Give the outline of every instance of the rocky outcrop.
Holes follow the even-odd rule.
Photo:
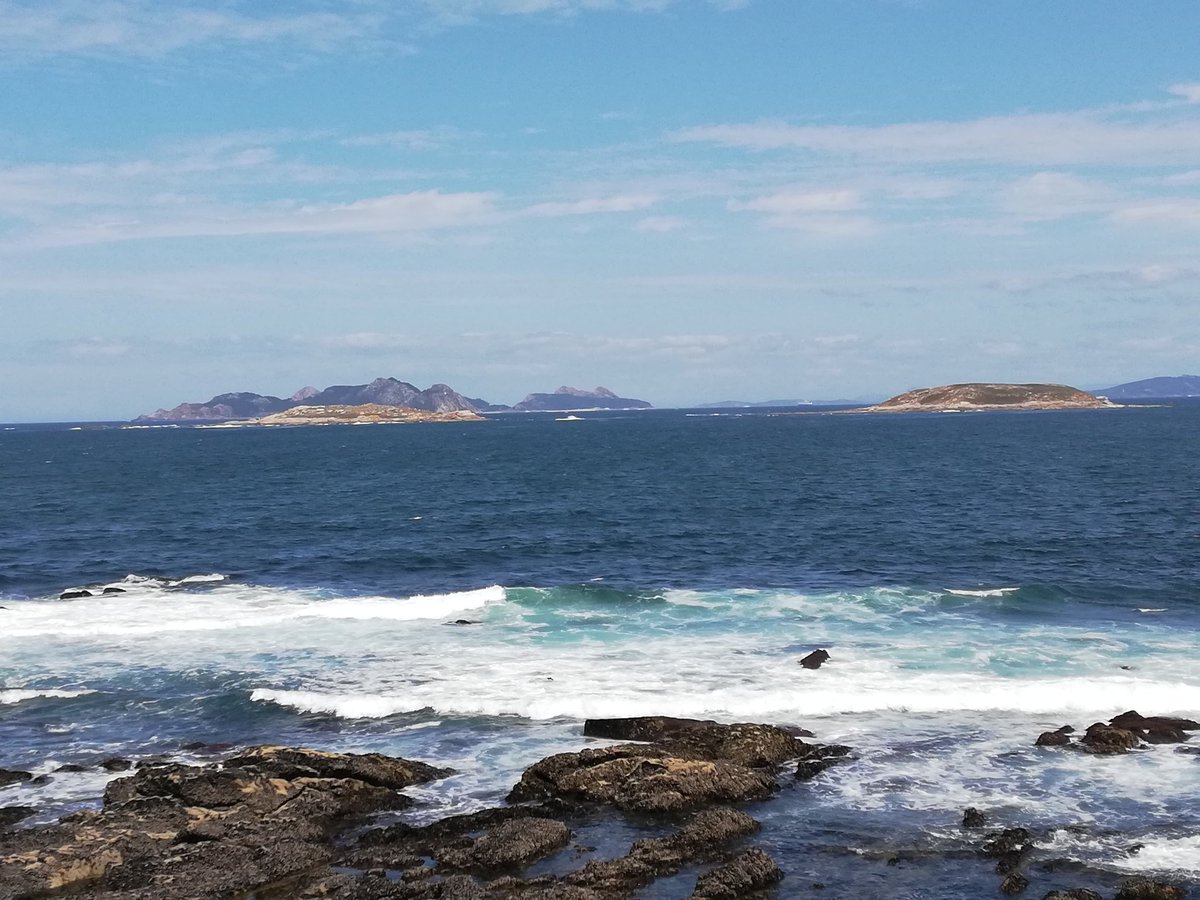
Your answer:
[[[1115,900],[1185,900],[1186,894],[1183,888],[1163,882],[1158,882],[1142,879],[1135,879],[1124,883],[1116,896]]]
[[[745,851],[728,863],[701,876],[691,897],[695,900],[742,900],[758,895],[783,879],[784,874],[775,861],[760,849],[752,848]]]
[[[1037,410],[1110,408],[1115,406],[1109,401],[1066,385],[1046,384],[965,383],[918,389],[900,394],[880,404],[849,412],[919,412],[1009,410]]]
[[[826,662],[830,659],[830,655],[825,649],[817,649],[801,659],[798,663],[804,668],[813,670],[818,669]]]
[[[13,900],[68,890],[86,889],[88,897],[134,897],[155,900],[179,897],[221,897],[252,891],[329,862],[335,855],[330,839],[339,823],[348,818],[403,805],[407,800],[393,788],[426,780],[444,771],[411,762],[294,751],[299,757],[267,750],[242,756],[245,765],[197,766],[170,764],[140,768],[133,776],[109,782],[102,809],[75,813],[50,826],[13,832],[0,836],[0,899]],[[312,761],[319,757],[329,774],[294,760]],[[332,774],[353,771],[381,783]]]
[[[593,409],[650,409],[652,404],[643,400],[621,397],[604,387],[597,387],[592,392],[562,385],[552,393],[532,393],[512,408],[518,411],[575,411]]]
[[[0,787],[6,787],[10,785],[28,781],[32,779],[33,775],[29,772],[17,770],[0,769]]]
[[[1189,740],[1188,731],[1200,730],[1200,722],[1184,718],[1157,716],[1143,716],[1135,711],[1129,711],[1112,718],[1108,723],[1098,722],[1088,727],[1078,742],[1072,742],[1070,735],[1074,732],[1074,728],[1068,724],[1054,731],[1041,733],[1035,742],[1039,746],[1063,746],[1090,753],[1103,755],[1126,753],[1144,744],[1180,743]]]

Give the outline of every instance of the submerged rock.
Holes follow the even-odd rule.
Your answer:
[[[29,817],[36,812],[36,808],[25,806],[11,806],[9,807],[0,807],[0,830],[4,830],[12,825]]]
[[[1052,891],[1043,896],[1042,900],[1103,900],[1103,897],[1098,893],[1088,889],[1079,888],[1065,891]]]
[[[999,889],[1002,894],[1010,896],[1024,892],[1029,887],[1029,881],[1022,875],[1018,872],[1013,872],[1002,881]]]
[[[4,787],[23,782],[27,782],[33,779],[32,773],[24,771],[16,770],[0,769],[0,787]]]
[[[69,590],[62,592],[59,596],[59,600],[65,600],[85,598],[94,596],[91,591],[84,589],[78,590]]]
[[[784,878],[784,873],[773,859],[759,848],[750,848],[740,854],[728,863],[701,876],[691,897],[695,900],[739,900],[753,896],[779,882]]]

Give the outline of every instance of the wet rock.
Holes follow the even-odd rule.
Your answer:
[[[434,767],[424,763],[389,757],[379,754],[347,754],[295,748],[265,746],[251,749],[226,761],[226,765],[250,768],[278,778],[312,777],[329,778],[352,778],[380,787],[397,789],[442,778],[452,774],[454,770]]]
[[[56,773],[77,773],[86,771],[87,767],[77,764],[69,763],[58,767],[53,771]]]
[[[85,598],[94,596],[90,590],[80,589],[82,590],[70,590],[62,592],[59,597],[60,600],[65,600]]]
[[[690,758],[673,755],[658,745],[618,745],[550,756],[528,768],[509,796],[510,803],[555,798],[611,805],[623,810],[651,812],[682,812],[716,804],[766,799],[779,789],[771,773],[727,761]]]
[[[1200,729],[1200,723],[1192,720],[1180,718],[1156,716],[1145,717],[1134,711],[1128,711],[1110,720],[1109,725],[1134,732],[1140,739],[1152,744],[1179,743],[1189,739],[1187,731]]]
[[[439,863],[457,868],[469,868],[485,870],[524,867],[561,849],[569,843],[571,832],[563,822],[552,819],[525,816],[506,820],[488,829],[467,848],[457,852],[443,852],[438,855]]]
[[[481,622],[477,620],[457,619],[452,622],[444,623],[448,625],[461,626],[465,626],[481,624]]]
[[[1043,896],[1043,900],[1103,900],[1103,896],[1094,891],[1087,889],[1080,888],[1066,891],[1052,891]]]
[[[701,876],[691,897],[695,900],[740,900],[754,895],[765,890],[783,879],[784,873],[771,857],[758,848],[750,848],[740,854],[728,863]]]
[[[0,807],[0,830],[6,829],[12,825],[25,819],[32,815],[36,811],[34,807],[21,806]]]
[[[121,594],[126,592],[126,589],[113,586],[103,588],[102,595],[106,595]]]
[[[1115,900],[1185,900],[1186,895],[1184,890],[1177,886],[1166,883],[1140,879],[1136,879],[1124,883],[1116,896]]]
[[[251,768],[171,765],[138,769],[134,775],[109,782],[102,809],[82,811],[63,818],[58,824],[0,834],[0,898],[28,897],[61,890],[81,891],[89,897],[158,900],[181,897],[237,897],[331,863],[334,828],[345,818],[395,807],[403,798],[393,790],[353,778],[298,776],[286,779]]]
[[[967,828],[980,828],[985,826],[987,822],[986,816],[979,810],[973,807],[969,807],[964,812],[962,823],[962,827]]]
[[[802,658],[799,662],[801,666],[807,669],[814,670],[818,669],[826,662],[830,659],[830,655],[825,649],[818,649]]]
[[[585,722],[584,735],[620,740],[653,742],[677,756],[711,760],[726,760],[756,768],[778,766],[789,760],[805,756],[811,747],[788,730],[769,725],[743,723],[726,725],[710,721],[664,717],[636,717],[620,719],[590,719]]]
[[[618,859],[591,861],[580,870],[565,877],[562,883],[599,892],[603,896],[627,896],[629,892],[658,878],[675,874],[686,865],[713,859],[726,843],[759,830],[759,823],[744,813],[730,808],[713,808],[697,813],[677,832],[667,837],[636,841],[626,855]]]
[[[110,772],[114,772],[127,771],[133,767],[132,762],[128,759],[116,757],[104,759],[98,764],[100,768]]]
[[[1022,893],[1028,888],[1029,882],[1024,876],[1017,872],[1012,872],[1002,881],[999,889],[1002,894],[1010,896]]]
[[[23,782],[27,782],[33,779],[32,773],[18,770],[14,770],[0,769],[0,787],[4,787]]]
[[[1103,723],[1095,723],[1087,729],[1078,746],[1086,752],[1096,754],[1117,754],[1126,753],[1139,746],[1140,742],[1137,734],[1127,729],[1113,727]]]
[[[1070,744],[1070,740],[1069,735],[1074,732],[1073,726],[1065,725],[1054,731],[1043,732],[1036,740],[1035,745],[1040,746],[1064,746]]]
[[[795,777],[799,780],[809,780],[830,767],[843,761],[852,749],[843,745],[811,745],[807,752],[798,762]]]
[[[981,847],[981,852],[984,856],[997,859],[996,870],[999,874],[1008,875],[1015,872],[1033,847],[1031,834],[1025,828],[1012,828],[992,833]]]

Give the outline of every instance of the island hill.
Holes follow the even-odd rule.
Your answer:
[[[1051,410],[1119,408],[1113,402],[1069,386],[1052,384],[965,383],[918,389],[902,393],[876,405],[844,412],[859,413],[952,412],[1010,410]]]
[[[556,411],[578,411],[594,409],[649,409],[651,404],[643,400],[621,397],[602,386],[590,391],[564,386],[551,393],[533,393],[513,406],[494,404],[482,399],[467,397],[445,384],[435,384],[423,391],[412,384],[388,377],[360,385],[336,385],[320,390],[307,386],[288,398],[245,392],[222,393],[203,403],[184,403],[170,409],[160,409],[132,420],[137,425],[175,424],[317,424],[304,419],[344,422],[356,417],[365,422],[466,421],[479,418],[479,413]],[[403,409],[403,413],[386,412],[386,408]],[[452,413],[466,413],[471,415],[445,417]]]

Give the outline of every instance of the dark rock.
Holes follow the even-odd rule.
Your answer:
[[[393,790],[353,778],[298,774],[290,778],[248,767],[187,766],[175,764],[138,769],[134,775],[109,782],[102,809],[73,813],[54,825],[0,834],[0,898],[32,897],[55,891],[73,891],[93,898],[167,900],[171,898],[243,896],[311,872],[324,871],[335,855],[330,841],[336,825],[346,818],[394,808],[404,799]],[[396,764],[414,769],[421,765],[395,759]]]
[[[1044,732],[1040,734],[1035,743],[1036,746],[1062,746],[1069,745],[1071,742],[1067,733],[1058,730]]]
[[[28,784],[36,786],[43,786],[52,782],[53,780],[52,776],[48,774],[41,774],[31,779]]]
[[[227,766],[248,767],[275,777],[290,779],[305,776],[327,778],[352,778],[380,787],[397,789],[442,778],[452,774],[454,770],[440,768],[417,762],[375,754],[347,754],[295,748],[265,746],[251,749],[225,761]]]
[[[750,848],[740,854],[728,863],[701,876],[691,897],[700,900],[740,900],[765,890],[783,879],[784,873],[771,857],[758,848]]]
[[[1184,890],[1177,886],[1162,882],[1158,882],[1142,879],[1136,879],[1124,883],[1116,896],[1115,900],[1185,900],[1186,895]]]
[[[736,763],[676,756],[656,745],[619,745],[551,756],[529,767],[509,795],[510,802],[556,798],[606,804],[628,811],[679,812],[716,804],[766,799],[777,791],[777,785],[771,774]]]
[[[1080,748],[1087,752],[1095,754],[1116,754],[1125,753],[1139,746],[1140,742],[1137,734],[1127,729],[1117,728],[1101,723],[1093,723],[1086,731],[1079,744]]]
[[[107,771],[112,772],[127,771],[133,767],[132,762],[128,759],[117,757],[113,757],[104,760],[99,763],[99,767]]]
[[[1200,755],[1200,747],[1181,747],[1175,749],[1175,753],[1190,755]]]
[[[93,596],[92,592],[88,590],[82,589],[80,590],[70,590],[62,592],[59,597],[60,600],[80,599]]]
[[[457,619],[452,622],[446,623],[445,624],[457,626],[465,626],[481,624],[478,620]]]
[[[583,735],[620,740],[654,742],[678,755],[713,760],[728,760],[752,767],[771,767],[805,755],[810,746],[787,730],[769,725],[743,723],[728,725],[705,720],[685,719],[661,716],[614,719],[590,719],[585,722]]]
[[[830,767],[845,760],[851,748],[843,745],[810,745],[808,752],[798,761],[795,776],[798,780],[809,780]]]
[[[37,810],[33,807],[21,806],[0,807],[0,830],[6,829],[12,825],[32,815]]]
[[[438,857],[439,862],[458,868],[495,869],[524,867],[565,847],[570,840],[570,830],[564,823],[551,819],[525,816],[506,820],[487,830],[468,848],[456,854],[443,854]]]
[[[23,771],[15,770],[0,769],[0,787],[6,787],[17,783],[30,781],[34,777],[31,773]]]
[[[108,595],[125,593],[127,590],[123,588],[110,586],[111,587],[106,587],[101,591],[102,595]]]
[[[984,827],[987,822],[986,816],[979,810],[973,807],[969,807],[964,812],[962,823],[962,827],[967,828],[977,828]]]
[[[800,665],[805,668],[814,670],[819,669],[821,665],[830,659],[830,655],[825,649],[818,649],[804,657],[799,661]]]
[[[1029,887],[1029,882],[1024,876],[1017,872],[1012,872],[1002,881],[999,889],[1002,894],[1009,895],[1015,895],[1023,892]]]
[[[1103,900],[1103,897],[1098,893],[1088,889],[1079,888],[1066,891],[1052,891],[1043,896],[1043,900]]]
[[[1006,875],[1015,871],[1020,865],[1024,858],[1033,848],[1032,835],[1025,828],[1011,828],[990,834],[981,847],[981,852],[984,856],[997,859],[996,871],[1000,874]]]
[[[1111,719],[1109,724],[1113,727],[1131,731],[1144,741],[1151,744],[1178,743],[1188,740],[1187,731],[1200,729],[1200,723],[1187,719],[1157,716],[1145,717],[1134,711],[1129,711]]]
[[[85,766],[77,764],[68,763],[61,766],[54,770],[57,773],[76,773],[83,772],[87,770]]]

